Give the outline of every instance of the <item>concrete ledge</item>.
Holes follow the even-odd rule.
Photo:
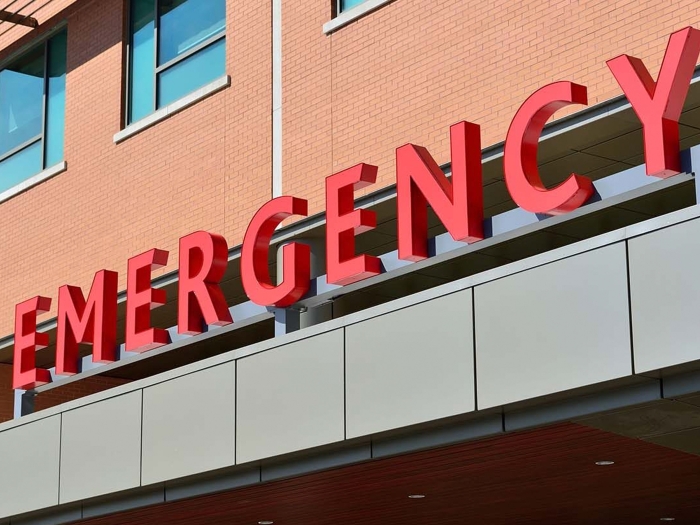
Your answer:
[[[343,12],[330,21],[323,25],[323,33],[327,35],[348,24],[393,1],[394,0],[366,0],[365,2],[353,8]]]
[[[25,180],[0,194],[0,203],[5,201],[29,189],[34,186],[51,178],[67,170],[67,165],[65,161],[62,161]]]
[[[113,140],[117,144],[138,133],[185,109],[217,92],[230,86],[231,80],[230,76],[225,75],[178,100],[158,110],[144,118],[133,123],[128,126],[114,135]]]

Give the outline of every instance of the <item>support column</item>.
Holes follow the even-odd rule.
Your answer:
[[[275,334],[279,335],[324,322],[333,318],[332,301],[312,308],[299,310],[294,306],[289,308],[275,310]],[[310,269],[312,279],[326,273],[325,266],[325,238],[299,238],[294,241],[310,245],[311,251]],[[277,246],[277,267],[278,283],[282,273],[283,261],[282,248],[284,244]]]
[[[698,175],[700,172],[700,146],[695,146],[687,150],[683,150],[681,153],[681,166],[684,173],[693,173],[695,176],[694,184],[695,182],[696,204],[700,204],[700,184],[698,181]]]
[[[14,390],[14,418],[16,419],[25,415],[32,414],[35,409],[35,393],[31,391],[18,390]]]

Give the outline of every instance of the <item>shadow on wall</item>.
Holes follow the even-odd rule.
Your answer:
[[[46,2],[34,10],[28,8],[21,11],[22,15],[30,15],[38,21],[39,25],[37,29],[29,29],[21,25],[0,21],[0,45],[12,41],[0,53],[0,61],[23,49],[53,30],[58,24],[66,23],[69,29],[67,71],[74,71],[116,45],[121,44],[125,35],[124,21],[126,17],[126,3],[121,0],[76,0],[72,2],[62,1],[61,5],[68,5],[59,14],[53,15],[52,2]],[[95,4],[99,4],[99,9],[87,9]]]

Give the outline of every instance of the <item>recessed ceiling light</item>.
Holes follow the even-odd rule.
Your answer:
[[[425,498],[425,495],[421,494],[412,494],[408,496],[411,499],[420,499]]]
[[[671,517],[664,517],[659,519],[661,520],[659,521],[675,521],[675,518]]]
[[[607,460],[603,460],[601,461],[596,461],[595,464],[599,466],[607,466],[612,465],[616,462]]]
[[[274,521],[264,520],[258,522],[258,525],[273,525]]]

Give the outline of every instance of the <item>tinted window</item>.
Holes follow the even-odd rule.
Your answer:
[[[44,46],[41,46],[14,63],[0,73],[0,155],[5,154],[30,140],[38,137],[42,131],[44,84]]]
[[[212,37],[223,32],[225,28],[226,0],[206,0],[206,5],[202,5],[202,0],[162,0],[159,4],[160,23],[159,28],[159,66],[207,41]]]
[[[131,0],[130,25],[131,39],[130,46],[127,121],[131,123],[141,119],[158,109],[175,101],[224,75],[226,58],[225,49],[225,34],[226,0]]]
[[[65,98],[67,66],[67,35],[63,30],[11,63],[0,72],[0,192],[7,190],[45,169],[61,162],[64,156]]]

